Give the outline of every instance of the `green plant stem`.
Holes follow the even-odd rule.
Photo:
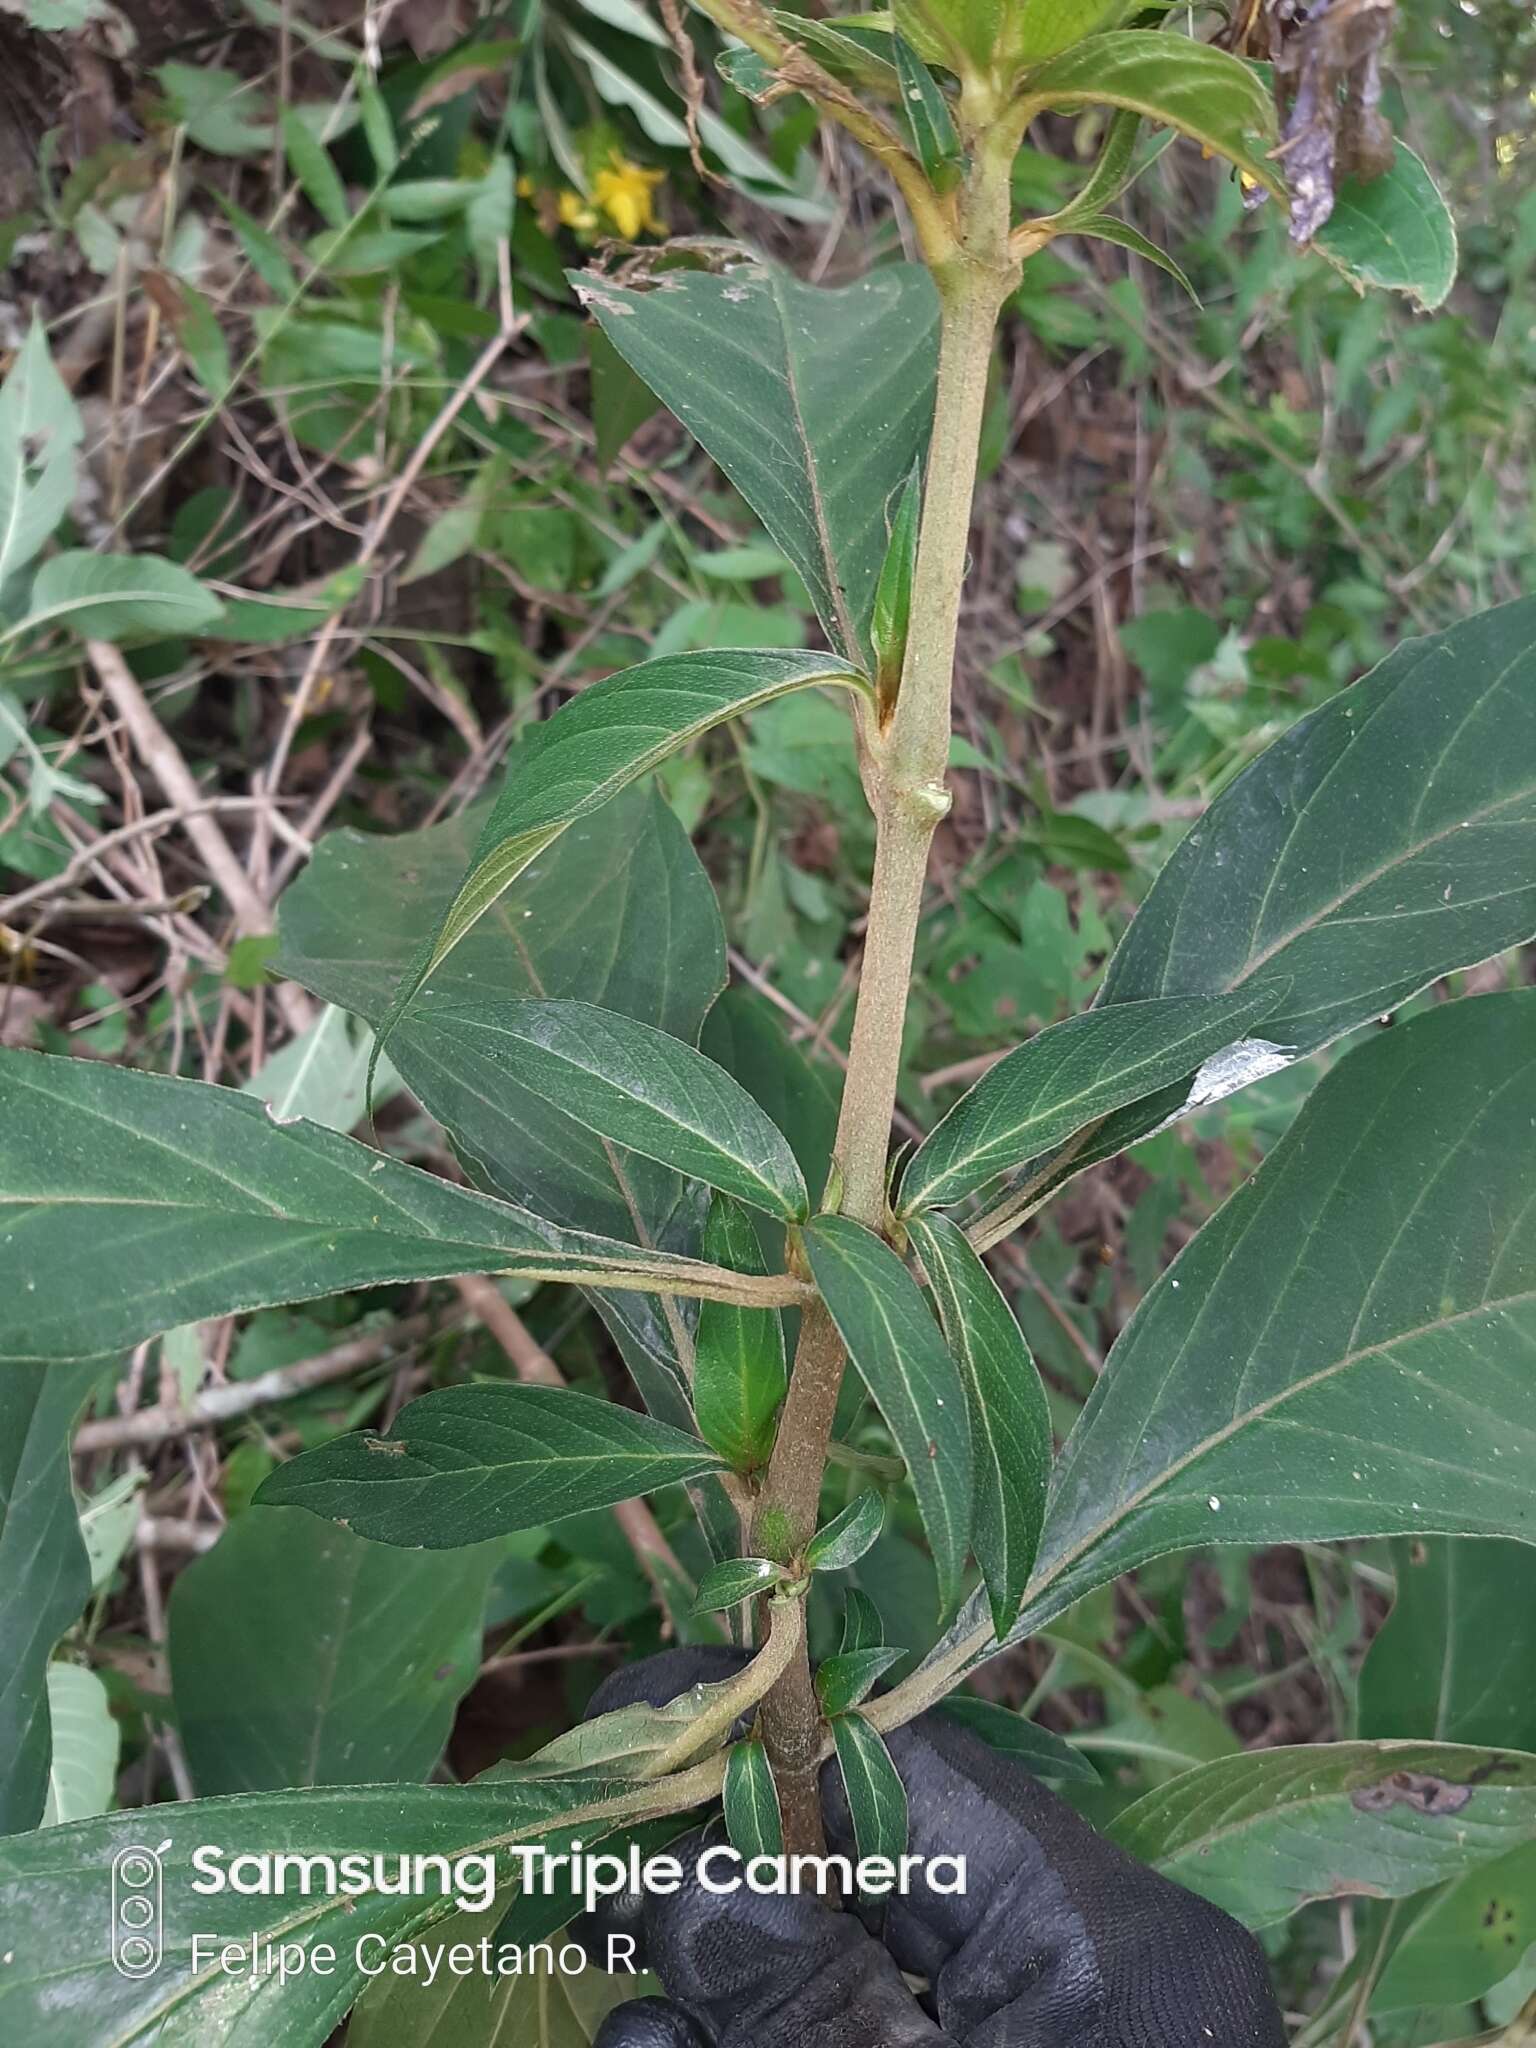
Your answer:
[[[1015,137],[986,133],[975,139],[972,169],[959,195],[957,243],[933,271],[942,302],[938,379],[907,645],[897,705],[882,729],[867,724],[863,736],[865,784],[876,820],[876,854],[859,988],[836,1142],[841,1211],[877,1231],[885,1226],[887,1165],[915,943],[933,834],[946,812],[954,656],[994,330],[1003,301],[1017,280],[1018,262],[1009,249],[1009,177]],[[783,1414],[761,1497],[757,1524],[798,1552],[813,1532],[844,1362],[842,1343],[824,1306],[806,1309]],[[803,1647],[764,1702],[764,1733],[783,1809],[786,1848],[814,1854],[821,1840],[816,1764],[821,1747],[814,1691]]]

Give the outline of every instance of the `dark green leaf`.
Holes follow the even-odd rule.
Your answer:
[[[810,288],[778,270],[742,264],[723,273],[671,272],[646,292],[579,275],[572,280],[614,346],[712,455],[800,574],[833,645],[845,659],[862,666],[868,658],[868,628],[886,540],[886,509],[926,446],[932,415],[938,316],[937,296],[925,269],[887,265],[841,291]]]
[[[1233,163],[1268,190],[1281,190],[1281,176],[1269,156],[1276,140],[1276,117],[1270,93],[1249,65],[1225,51],[1181,35],[1149,30],[1115,30],[1090,37],[1032,70],[1021,88],[1028,101],[1063,110],[1096,103],[1117,106],[1179,131]]]
[[[973,1548],[989,1593],[994,1623],[1001,1637],[1017,1614],[1038,1546],[1052,1457],[1051,1421],[1045,1393],[1024,1338],[1003,1295],[956,1223],[937,1215],[912,1220],[912,1243],[929,1278],[946,1341],[965,1378],[974,1458]]]
[[[879,1612],[870,1598],[855,1587],[850,1587],[845,1595],[840,1653],[844,1654],[884,1646],[884,1631]]]
[[[915,466],[903,489],[892,522],[876,590],[871,625],[877,695],[883,705],[894,702],[899,688],[909,629],[911,600],[921,517],[921,481]]]
[[[1536,1755],[1455,1745],[1352,1742],[1276,1749],[1227,1757],[1193,1768],[1145,1796],[1117,1817],[1108,1831],[1122,1848],[1256,1928],[1280,1921],[1311,1900],[1361,1893],[1380,1898],[1400,1898],[1492,1861],[1536,1835]]]
[[[1121,195],[1131,180],[1136,145],[1142,118],[1133,111],[1119,110],[1110,119],[1099,154],[1086,181],[1068,204],[1048,219],[1060,231],[1067,231],[1078,218],[1097,215]]]
[[[0,1370],[0,1836],[37,1827],[44,1809],[52,1744],[45,1681],[48,1661],[61,1634],[80,1617],[92,1585],[70,1478],[69,1429],[95,1374],[89,1369],[19,1365]]]
[[[710,1568],[699,1583],[692,1611],[699,1614],[729,1610],[772,1589],[784,1577],[783,1568],[766,1558],[743,1557],[724,1560]]]
[[[1414,1531],[1529,1536],[1534,1526],[1526,1466],[1536,1447],[1536,1389],[1528,1359],[1536,1333],[1536,1208],[1530,1201],[1530,1132],[1536,1122],[1536,990],[1445,1005],[1369,1042],[1330,1072],[1270,1156],[1151,1289],[1116,1344],[1058,1464],[1041,1549],[1015,1638],[1036,1630],[1082,1594],[1155,1555],[1200,1544],[1323,1540]],[[949,1650],[984,1656],[990,1634],[977,1603],[953,1632]]]
[[[901,1178],[899,1202],[902,1213],[957,1203],[997,1176],[1028,1163],[1115,1108],[1142,1099],[1244,1037],[1283,997],[1283,990],[1270,986],[1223,997],[1191,996],[1100,1006],[1047,1028],[993,1066],[947,1114],[907,1164]]]
[[[781,1813],[776,1788],[764,1744],[752,1739],[733,1746],[727,1754],[724,1784],[724,1816],[730,1841],[744,1858],[782,1855],[784,1847]]]
[[[1397,1584],[1395,1606],[1372,1642],[1359,1675],[1358,1732],[1366,1738],[1419,1738],[1536,1750],[1536,1687],[1529,1681],[1536,1664],[1536,1550],[1526,1543],[1470,1539],[1400,1540],[1392,1545]]]
[[[591,401],[597,462],[606,473],[633,435],[662,408],[648,385],[631,369],[599,326],[589,329],[587,339],[591,381]]]
[[[997,1751],[1018,1760],[1035,1776],[1048,1779],[1100,1784],[1099,1772],[1067,1740],[1006,1707],[969,1695],[955,1693],[941,1703],[938,1711],[963,1725]]]
[[[1169,254],[1131,225],[1107,214],[1086,212],[1073,218],[1070,233],[1114,244],[1150,263],[1172,277],[1198,306],[1200,301],[1187,275]]]
[[[452,1858],[546,1840],[584,1819],[587,1840],[609,1814],[644,1811],[645,1792],[592,1779],[525,1781],[507,1775],[475,1786],[317,1788],[157,1807],[151,1826],[138,1808],[0,1843],[0,1920],[6,1928],[5,2024],[8,2038],[31,2048],[80,2048],[83,2039],[187,2048],[216,2040],[221,2048],[302,2048],[325,2039],[363,1988],[360,1964],[382,1959],[397,1942],[448,1916],[454,1900],[439,1896],[431,1879],[421,1896],[371,1890],[358,1895],[300,1894],[296,1877],[283,1894],[196,1893],[192,1854],[203,1845],[222,1845],[226,1860],[234,1855],[441,1855]],[[161,1842],[163,1963],[133,1978],[116,1968],[109,1927],[113,1861]],[[301,1969],[282,1982],[276,1969],[235,1976],[191,1959],[194,1934],[249,1946],[253,1935],[335,1950],[332,1969]]]
[[[898,1859],[907,1851],[908,1805],[904,1786],[880,1736],[860,1714],[853,1712],[837,1717],[832,1724],[836,1755],[850,1811],[858,1858]]]
[[[0,1360],[55,1360],[102,1356],[184,1323],[390,1281],[489,1271],[576,1278],[687,1273],[690,1263],[553,1228],[527,1212],[450,1184],[310,1123],[275,1124],[260,1101],[241,1092],[76,1060],[12,1051],[0,1053],[0,1219],[18,1285],[0,1292]]]
[[[930,182],[941,191],[956,181],[964,155],[946,97],[932,73],[901,35],[892,36],[904,122],[914,150]]]
[[[1440,634],[1406,642],[1365,678],[1295,725],[1219,795],[1163,869],[1108,970],[1100,1005],[1187,993],[1226,993],[1279,974],[1292,979],[1280,1012],[1265,1019],[1266,1036],[1306,1053],[1387,1011],[1450,969],[1487,958],[1536,932],[1536,599],[1525,599],[1461,621]]]
[[[683,1041],[648,1024],[585,1003],[554,1000],[508,1001],[482,996],[477,1001],[426,999],[417,1007],[421,1029],[440,1041],[472,1041],[495,1070],[504,1071],[594,1133],[789,1221],[805,1217],[808,1195],[789,1144],[735,1079]]]
[[[972,1459],[964,1381],[912,1276],[887,1244],[847,1217],[822,1216],[809,1225],[804,1240],[815,1279],[850,1356],[906,1460],[935,1565],[942,1609],[947,1613],[955,1604],[970,1540],[972,1513]]]
[[[494,1545],[450,1555],[429,1551],[400,1553],[290,1509],[262,1509],[237,1515],[208,1554],[195,1560],[176,1577],[169,1608],[169,1653],[177,1723],[197,1790],[203,1795],[321,1785],[424,1780],[443,1752],[458,1700],[477,1674],[487,1587],[500,1555]]]
[[[535,727],[515,754],[463,881],[423,956],[410,968],[380,1029],[381,1044],[434,972],[519,875],[570,826],[600,808],[629,784],[720,722],[758,707],[789,691],[819,683],[854,684],[834,656],[794,651],[726,651],[665,656],[606,678],[567,702],[553,717]]]
[[[652,1418],[570,1390],[536,1385],[495,1383],[447,1388],[409,1402],[384,1436],[365,1431],[342,1437],[280,1465],[255,1495],[259,1503],[300,1506],[378,1542],[435,1549],[464,1546],[583,1510],[606,1506],[721,1467],[704,1443]]]
[[[772,1449],[778,1415],[788,1384],[783,1326],[777,1311],[748,1309],[724,1302],[702,1305],[695,1334],[693,1405],[700,1434],[736,1469],[750,1472],[765,1463]],[[711,1206],[704,1239],[705,1258],[736,1272],[760,1273],[764,1264],[751,1221],[736,1205],[719,1198]]]
[[[902,1648],[887,1646],[840,1652],[822,1661],[815,1673],[816,1693],[823,1712],[830,1717],[846,1713],[860,1704],[880,1678],[905,1655]]]
[[[848,18],[825,22],[787,10],[773,10],[775,23],[808,51],[826,70],[879,96],[894,97],[899,89],[892,51],[892,36],[889,26],[873,26]]]
[[[882,1496],[873,1489],[867,1489],[814,1535],[806,1549],[806,1562],[811,1569],[825,1571],[847,1569],[856,1563],[878,1538],[884,1526],[885,1508]]]
[[[701,1048],[741,1082],[790,1141],[808,1186],[815,1191],[824,1187],[829,1172],[839,1105],[839,1092],[831,1066],[810,1061],[787,1034],[776,1012],[766,999],[748,988],[729,988],[710,1012],[701,1040]]]
[[[1316,237],[1315,247],[1358,284],[1406,292],[1425,310],[1437,309],[1447,297],[1456,276],[1458,250],[1454,219],[1422,160],[1399,140],[1391,169],[1366,183],[1354,177],[1339,185],[1331,217]]]
[[[223,610],[219,599],[179,564],[154,555],[117,556],[72,549],[51,557],[36,574],[25,624],[29,628],[62,623],[83,636],[112,641],[145,635],[193,633],[218,618]]]

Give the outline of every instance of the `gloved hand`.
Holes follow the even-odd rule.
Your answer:
[[[893,1733],[888,1745],[908,1794],[910,1853],[966,1856],[967,1890],[948,1897],[922,1887],[888,1899],[880,1942],[851,1913],[834,1911],[813,1895],[715,1894],[691,1882],[674,1895],[633,1902],[642,1961],[659,1975],[669,1997],[631,2002],[608,2015],[593,2048],[996,2048],[1284,2048],[1285,2034],[1261,1949],[1237,1921],[1120,1852],[1028,1774],[952,1721],[930,1714]],[[742,1662],[734,1650],[681,1648],[619,1671],[597,1689],[591,1714],[642,1701],[663,1705],[695,1682],[729,1677]],[[827,1764],[821,1786],[830,1849],[855,1855],[851,1822],[835,1763]],[[929,1979],[928,2011],[906,1987],[901,1971]],[[691,1867],[697,1836],[669,1851]]]

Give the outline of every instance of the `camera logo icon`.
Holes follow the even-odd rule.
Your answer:
[[[163,1854],[170,1845],[169,1837],[156,1848],[133,1844],[119,1851],[111,1864],[111,1958],[114,1968],[125,1977],[136,1980],[151,1976],[159,1967],[163,1957]]]

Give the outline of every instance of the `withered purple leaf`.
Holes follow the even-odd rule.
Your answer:
[[[1350,175],[1369,180],[1389,169],[1393,159],[1393,133],[1380,110],[1382,53],[1395,21],[1395,0],[1322,0],[1308,10],[1293,0],[1270,0],[1267,24],[1283,138],[1277,154],[1284,164],[1290,195],[1290,234],[1298,245],[1312,239],[1332,215],[1338,182]]]

